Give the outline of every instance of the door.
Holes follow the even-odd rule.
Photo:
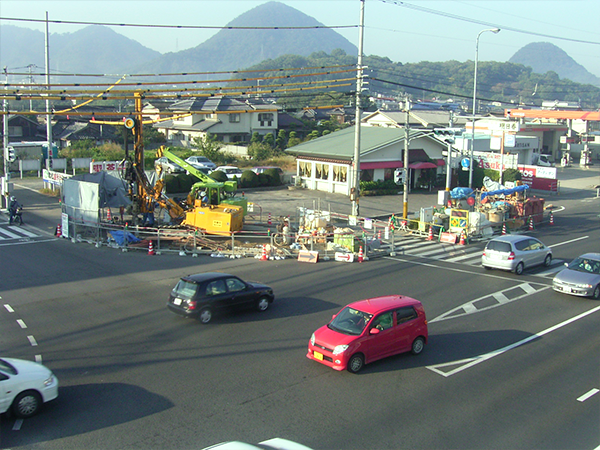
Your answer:
[[[10,377],[3,373],[0,373],[0,413],[5,412],[10,406],[11,401],[13,397],[12,391],[12,387],[10,384]]]
[[[205,293],[205,300],[213,307],[219,309],[230,307],[233,305],[233,299],[231,294],[227,290],[226,284],[224,279],[218,279],[207,283]]]
[[[247,285],[243,281],[236,277],[230,277],[225,280],[228,291],[232,298],[232,305],[238,307],[251,306],[255,300],[253,291],[248,289]]]
[[[369,326],[368,333],[363,343],[363,351],[367,362],[371,362],[389,355],[392,353],[394,346],[393,323],[393,311],[389,311],[380,314],[374,318]],[[370,331],[374,329],[379,330],[374,333]]]
[[[418,320],[418,314],[413,306],[407,306],[396,309],[396,324],[394,328],[394,343],[393,354],[397,354],[409,351],[411,349],[413,340],[420,334],[420,321]]]

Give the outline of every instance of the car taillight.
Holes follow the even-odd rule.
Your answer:
[[[510,252],[508,258],[508,260],[514,260],[515,258],[515,254],[514,252]]]
[[[188,300],[188,309],[190,310],[194,310],[196,307],[197,302],[192,300]]]

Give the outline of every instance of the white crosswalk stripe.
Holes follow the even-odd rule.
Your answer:
[[[22,227],[11,225],[0,225],[0,241],[19,239],[28,238],[35,238],[41,236]]]

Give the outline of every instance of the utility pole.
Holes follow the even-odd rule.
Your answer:
[[[10,175],[8,169],[8,160],[7,162],[8,154],[9,135],[8,126],[8,102],[5,94],[3,102],[3,156],[4,166],[3,164],[4,172],[4,177],[3,179],[5,183],[8,183],[10,179]],[[8,82],[7,68],[8,67],[4,66],[5,81],[4,85],[4,89],[7,90]],[[8,197],[5,197],[6,201],[6,207],[8,207]],[[0,208],[2,205],[0,201]]]
[[[403,164],[404,168],[403,185],[403,219],[406,220],[408,219],[408,202],[409,180],[409,137],[410,129],[409,122],[410,106],[410,101],[408,95],[406,95],[404,107],[405,111],[405,123],[404,130],[405,134],[404,145],[404,153]]]
[[[363,79],[363,68],[362,64],[364,27],[364,14],[365,0],[361,0],[360,20],[359,31],[359,43],[357,65],[355,107],[355,136],[354,157],[353,161],[354,169],[353,179],[350,198],[352,203],[352,216],[359,216],[360,176],[360,144],[361,110],[360,104]]]
[[[450,197],[451,184],[452,176],[452,153],[454,141],[453,139],[452,142],[448,141],[447,151],[448,151],[447,159],[446,180],[446,193],[445,204]],[[449,123],[449,128],[452,129],[454,120],[453,112],[450,110]]]
[[[52,133],[51,112],[50,101],[47,96],[46,103],[46,119],[47,143],[48,147],[47,152],[48,160],[48,164],[47,168],[51,170],[53,163],[53,149],[52,144],[53,138]],[[46,75],[46,81],[47,89],[50,90],[50,80],[49,45],[49,38],[48,13],[46,10],[46,19],[45,42],[45,53]]]

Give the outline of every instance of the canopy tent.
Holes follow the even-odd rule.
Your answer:
[[[424,162],[420,161],[422,162],[417,162],[409,164],[408,168],[413,169],[434,169],[438,167],[438,165],[430,162]]]

